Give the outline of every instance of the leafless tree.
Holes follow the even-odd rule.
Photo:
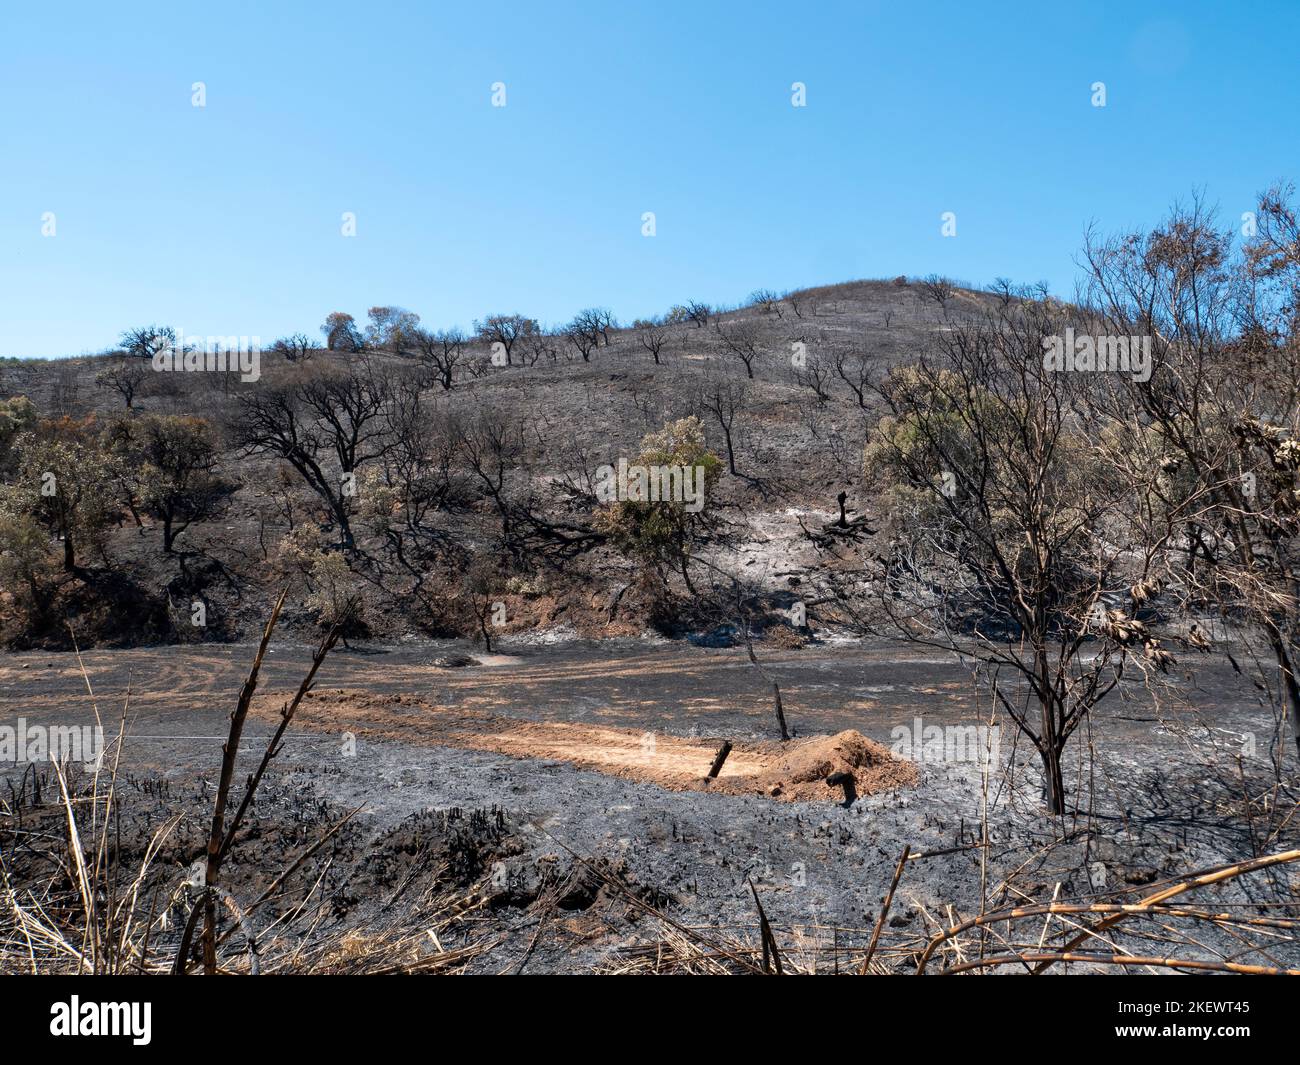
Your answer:
[[[315,353],[315,345],[307,335],[301,332],[276,340],[272,346],[271,351],[282,356],[287,362],[305,362]]]
[[[589,362],[592,352],[599,343],[600,334],[598,329],[591,328],[588,321],[581,314],[564,327],[563,334],[565,338],[577,351],[584,362]]]
[[[410,337],[419,361],[431,371],[444,391],[449,391],[454,387],[456,372],[466,358],[466,338],[459,328],[453,328],[432,332],[425,330],[416,330]]]
[[[123,399],[127,409],[132,409],[134,399],[151,371],[148,363],[141,359],[116,359],[97,374],[95,380],[97,385],[111,389],[119,393]]]
[[[998,298],[1000,305],[1004,308],[1008,307],[1019,294],[1018,287],[1005,277],[997,277],[993,283],[992,291]]]
[[[119,340],[120,348],[129,356],[149,360],[156,354],[174,345],[176,341],[175,330],[168,326],[149,325],[128,330],[122,333]]]
[[[516,342],[522,338],[536,334],[540,330],[537,321],[518,314],[497,314],[475,323],[475,329],[480,339],[490,345],[500,344],[506,357],[506,364],[511,365],[511,354]]]
[[[942,308],[946,308],[949,301],[955,293],[955,286],[948,279],[936,274],[931,274],[920,281],[923,296],[932,300]]]
[[[702,328],[707,326],[713,312],[711,307],[706,303],[692,300],[687,302],[683,307],[687,320],[695,323],[697,328]]]
[[[736,455],[736,418],[745,411],[748,404],[749,392],[748,383],[729,374],[716,374],[703,379],[700,397],[701,408],[717,423],[723,434],[726,449],[729,472],[735,476],[741,476],[737,470]]]
[[[544,358],[548,358],[553,365],[558,362],[559,350],[557,346],[557,337],[553,334],[545,332],[540,332],[527,339],[524,356],[530,366],[534,366]]]
[[[749,297],[749,304],[758,307],[765,313],[775,313],[779,318],[783,318],[782,297],[771,289],[757,289]]]
[[[792,377],[799,386],[811,389],[819,407],[829,402],[831,398],[828,388],[832,373],[832,365],[820,352],[811,352],[800,362],[792,363],[791,368]]]
[[[1059,306],[1045,300],[994,313],[937,335],[931,357],[891,372],[878,390],[890,413],[876,426],[867,453],[868,477],[885,487],[893,536],[888,555],[877,558],[876,607],[889,632],[981,662],[993,697],[1040,754],[1048,809],[1057,815],[1067,810],[1062,765],[1067,743],[1102,699],[1131,671],[1167,670],[1173,659],[1138,617],[1161,543],[1134,517],[1149,508],[1159,490],[1154,477],[1136,481],[1125,466],[1127,439],[1108,431],[1109,419],[1094,398],[1096,375],[1057,372],[1044,363],[1045,342],[1071,323]]]
[[[510,474],[519,468],[525,448],[522,422],[517,417],[498,410],[482,407],[471,413],[464,423],[457,442],[458,453],[482,492],[491,500],[497,511],[501,526],[501,542],[507,545],[514,543],[513,512],[507,493],[507,480]]]
[[[260,388],[239,394],[238,441],[249,453],[272,455],[288,462],[325,504],[339,528],[342,545],[350,549],[354,544],[351,516],[356,489],[356,474],[364,465],[382,457],[393,445],[389,428],[391,384],[383,370],[367,355],[344,367],[313,367],[310,372],[294,370],[277,382],[263,382]]]
[[[870,364],[865,355],[858,351],[838,348],[833,351],[832,358],[835,372],[851,391],[859,408],[866,409],[868,391],[870,387]]]
[[[417,376],[397,381],[394,387],[389,421],[393,446],[379,459],[380,485],[369,485],[361,507],[377,534],[382,536],[397,563],[415,579],[410,593],[433,611],[436,605],[425,600],[423,587],[430,574],[432,562],[443,559],[454,565],[464,561],[464,553],[437,516],[463,508],[473,496],[457,466],[462,430],[461,420],[442,403],[430,402]]]
[[[660,321],[651,320],[641,323],[637,330],[637,336],[641,346],[651,354],[655,363],[660,365],[660,355],[669,337],[669,327]]]
[[[741,320],[725,327],[719,322],[714,328],[726,353],[743,362],[748,379],[753,379],[753,364],[759,356],[758,346],[759,334],[752,322]]]

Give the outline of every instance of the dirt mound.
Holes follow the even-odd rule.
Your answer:
[[[482,665],[479,660],[470,656],[461,654],[454,654],[434,659],[433,666],[442,669],[455,669]]]
[[[797,740],[735,743],[716,779],[706,775],[723,740],[605,726],[583,722],[527,721],[466,706],[447,706],[410,694],[384,694],[341,688],[314,691],[304,703],[295,723],[306,728],[354,732],[367,738],[496,752],[520,759],[539,759],[628,779],[646,781],[674,791],[707,791],[729,795],[758,795],[782,801],[844,801],[918,783],[916,766],[854,730]],[[269,719],[276,716],[283,699],[267,695],[254,701],[254,714]]]
[[[844,801],[918,783],[916,766],[854,730],[782,743],[774,741],[735,744],[716,779],[705,775],[721,742],[570,723],[515,722],[500,731],[458,735],[453,742],[518,757],[554,760],[624,778],[649,781],[673,791],[707,791],[730,795],[758,795],[784,801]]]
[[[916,784],[919,777],[914,764],[896,756],[885,747],[854,730],[847,730],[837,734],[793,741],[778,748],[781,752],[770,766],[752,775],[722,776],[708,788],[730,794],[760,794],[789,801],[808,801],[852,798]]]

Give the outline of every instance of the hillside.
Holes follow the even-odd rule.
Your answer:
[[[344,503],[355,516],[357,552],[348,562],[366,605],[363,633],[391,638],[476,635],[480,620],[464,578],[471,558],[483,593],[507,608],[498,634],[632,635],[655,629],[678,636],[716,622],[716,603],[659,601],[683,590],[680,574],[648,590],[641,565],[602,542],[569,547],[540,533],[523,545],[504,544],[489,485],[471,471],[455,427],[490,416],[511,438],[494,457],[505,496],[540,519],[589,531],[595,514],[591,482],[600,466],[635,460],[642,438],[679,419],[697,416],[724,470],[709,496],[710,524],[693,548],[703,564],[744,578],[752,591],[783,592],[808,561],[809,541],[801,526],[835,518],[840,490],[858,515],[870,514],[872,494],[861,470],[866,431],[879,412],[873,386],[887,367],[923,353],[935,334],[992,299],[966,289],[935,295],[934,285],[901,280],[849,282],[714,314],[703,324],[687,320],[661,326],[657,362],[643,342],[645,329],[617,326],[595,340],[586,360],[562,334],[546,333],[517,342],[509,366],[495,366],[487,343],[468,340],[449,391],[425,376],[417,381],[415,416],[447,470],[425,528],[397,543],[392,512],[377,514],[368,495],[397,476],[391,452],[357,468],[358,492]],[[117,644],[244,639],[257,631],[267,604],[287,581],[294,584],[284,618],[293,631],[310,638],[321,614],[308,602],[322,582],[285,559],[281,546],[293,531],[302,549],[327,548],[339,539],[328,509],[287,461],[240,441],[241,404],[250,394],[269,392],[287,375],[349,373],[362,359],[390,390],[421,374],[420,352],[399,343],[361,355],[318,350],[292,365],[278,352],[263,352],[260,381],[246,383],[220,373],[144,373],[128,410],[120,393],[98,379],[105,368],[125,362],[119,355],[0,365],[0,397],[26,396],[44,416],[94,422],[93,434],[124,418],[195,415],[211,423],[217,445],[211,472],[230,487],[220,507],[195,519],[164,552],[157,521],[119,492],[82,572],[62,578],[59,594],[85,643]],[[67,646],[65,626],[16,617],[9,609],[4,632],[11,644]],[[193,603],[203,603],[204,625],[188,624]],[[393,416],[389,400],[371,426]],[[726,580],[710,569],[705,584]]]

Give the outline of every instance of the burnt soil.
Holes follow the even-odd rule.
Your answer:
[[[978,912],[981,878],[1006,905],[1060,897],[1135,899],[1161,879],[1296,844],[1296,829],[1242,816],[1242,794],[1275,794],[1278,812],[1295,799],[1276,785],[1271,758],[1294,774],[1292,749],[1250,686],[1225,666],[1201,666],[1196,689],[1177,676],[1154,699],[1136,689],[1108,700],[1093,722],[1094,770],[1079,779],[1072,757],[1067,778],[1072,810],[1064,819],[1044,816],[1036,763],[1004,732],[1001,767],[987,778],[976,763],[924,761],[873,794],[864,787],[851,804],[822,778],[806,794],[770,796],[764,788],[697,781],[723,738],[735,743],[736,770],[786,774],[765,685],[739,651],[632,640],[502,648],[482,665],[440,668],[455,645],[375,645],[337,651],[274,764],[228,870],[228,889],[247,905],[346,812],[357,811],[290,879],[292,890],[258,913],[260,922],[310,918],[311,927],[363,937],[424,912],[430,900],[472,891],[478,902],[439,936],[443,951],[478,945],[462,967],[469,971],[584,972],[616,969],[663,940],[667,926],[655,913],[686,926],[757,942],[756,891],[784,949],[825,970],[864,945],[904,844],[913,851],[887,926],[885,968],[909,972],[911,952],[941,921]],[[162,819],[180,819],[159,857],[158,874],[168,885],[182,882],[201,853],[227,720],[252,653],[248,646],[89,650],[82,657],[110,737],[131,691],[121,769],[124,855],[138,856]],[[836,645],[768,652],[764,665],[780,679],[794,738],[785,755],[823,755],[847,729],[886,749],[896,726],[979,723],[972,679],[959,663],[882,645]],[[15,654],[0,660],[0,703],[5,721],[94,722],[94,709],[75,655]],[[276,644],[241,749],[241,773],[250,769],[311,652],[304,646]],[[1271,878],[1239,880],[1205,892],[1202,903],[1262,912],[1300,887],[1284,868]],[[4,798],[29,826],[61,817],[46,767],[42,797],[33,801],[34,770],[8,769]],[[813,756],[802,767],[811,778],[837,767]],[[609,764],[609,751],[634,752],[643,765]],[[1300,961],[1283,947],[1269,965]],[[990,846],[979,848],[985,809]]]

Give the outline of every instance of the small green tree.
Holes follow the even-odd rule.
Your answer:
[[[20,395],[4,400],[0,400],[0,468],[2,468],[9,454],[12,443],[19,433],[33,425],[39,417],[36,409],[28,398]]]
[[[698,499],[667,499],[625,498],[645,493],[624,491],[631,485],[609,484],[608,501],[595,522],[617,550],[656,569],[662,578],[665,566],[677,567],[690,593],[695,594],[688,565],[693,543],[709,529],[704,504],[717,481],[722,461],[708,448],[702,423],[694,416],[672,422],[643,438],[638,455],[628,468],[638,467],[662,485],[672,484],[672,471],[680,471]],[[617,477],[615,467],[607,468]]]
[[[114,497],[115,458],[100,448],[92,417],[80,422],[66,417],[38,422],[32,429],[19,435],[13,446],[17,461],[13,483],[4,486],[4,507],[9,514],[29,514],[39,526],[63,542],[63,568],[70,573],[78,570],[78,549],[88,543],[94,543],[115,512]]]
[[[37,621],[47,615],[57,587],[48,534],[30,514],[13,512],[0,502],[0,588],[10,591],[18,602],[19,612],[31,621]]]
[[[345,552],[325,543],[320,530],[314,523],[303,523],[283,537],[277,547],[275,558],[285,577],[292,581],[304,581],[308,591],[303,605],[315,615],[318,622],[325,629],[338,625],[346,647],[346,636],[364,632],[367,601],[361,581],[349,565]]]
[[[128,487],[141,509],[162,523],[164,552],[172,553],[175,539],[193,522],[208,520],[218,514],[232,487],[216,474],[217,446],[212,426],[205,419],[191,416],[147,415],[135,418],[120,418],[106,431],[104,441],[107,448],[120,459]]]
[[[359,627],[364,618],[365,604],[357,577],[351,570],[344,554],[336,550],[317,551],[311,560],[309,572],[313,589],[305,600],[305,605],[317,615],[320,625],[327,629],[338,625],[346,648],[346,635]]]

